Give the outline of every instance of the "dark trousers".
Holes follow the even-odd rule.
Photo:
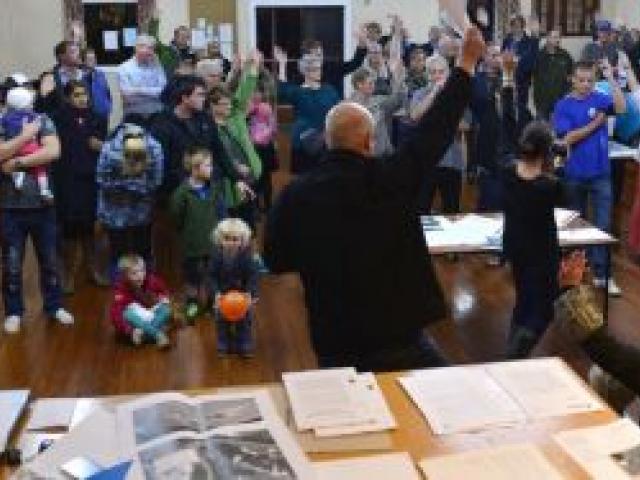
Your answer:
[[[553,319],[553,306],[558,290],[556,279],[558,268],[549,268],[539,265],[520,265],[512,262],[512,268],[516,297],[507,349],[507,357],[513,359],[527,357],[549,325]]]
[[[436,167],[432,172],[430,177],[424,182],[420,203],[420,207],[425,215],[430,215],[435,197],[436,191],[439,192],[442,204],[442,214],[452,214],[459,213],[460,209],[460,200],[462,189],[462,172],[454,168],[442,167]]]
[[[502,211],[503,207],[503,186],[498,174],[489,170],[484,169],[479,172],[478,179],[478,193],[477,210],[480,212],[495,212]]]
[[[23,316],[24,310],[22,283],[22,272],[26,241],[30,236],[39,265],[40,288],[43,299],[44,312],[52,317],[61,306],[61,288],[58,273],[56,238],[56,225],[55,212],[53,208],[42,209],[15,210],[7,209],[2,211],[1,220],[2,230],[3,292],[5,315],[14,315]]]
[[[185,287],[186,302],[197,302],[199,298],[199,294],[207,283],[207,277],[209,273],[210,263],[210,256],[202,256],[198,257],[188,257],[183,259],[183,280]]]
[[[136,254],[141,256],[150,267],[151,265],[151,225],[143,225],[141,226],[118,228],[113,228],[107,227],[107,234],[109,238],[110,247],[111,269],[114,276],[117,271],[117,264],[119,260],[123,255],[132,254]]]
[[[218,352],[223,353],[241,353],[253,351],[254,343],[252,328],[253,322],[253,312],[250,310],[244,319],[236,322],[232,322],[225,320],[219,312],[216,312],[215,316],[217,343]]]
[[[426,368],[448,366],[447,362],[438,349],[427,337],[421,334],[415,341],[402,346],[397,346],[380,349],[375,352],[358,354],[354,352],[332,355],[318,355],[317,359],[320,368],[348,367],[352,366],[361,372],[379,372],[405,370]]]

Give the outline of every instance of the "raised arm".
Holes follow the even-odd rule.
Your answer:
[[[439,162],[454,138],[463,114],[471,99],[471,79],[474,69],[486,46],[479,30],[473,26],[465,32],[463,51],[459,62],[459,66],[455,68],[440,94],[436,97],[429,111],[418,120],[410,137],[398,150],[395,156],[395,161],[382,168],[384,175],[391,180],[390,185],[395,189],[400,188],[413,198],[417,193],[425,171],[431,169]]]
[[[616,114],[624,114],[626,111],[626,100],[623,92],[614,76],[614,70],[609,61],[606,57],[603,61],[603,74],[605,78],[608,82],[610,86],[613,98],[614,104],[614,110]]]

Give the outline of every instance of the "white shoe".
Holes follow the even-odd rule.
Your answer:
[[[4,324],[4,328],[5,332],[9,334],[13,334],[18,333],[20,329],[21,317],[17,315],[11,315],[5,318]]]
[[[138,328],[134,329],[131,335],[131,338],[134,345],[139,345],[141,344],[143,339],[144,333],[142,329]]]
[[[72,325],[74,322],[74,317],[68,312],[62,308],[60,308],[55,312],[54,316],[55,320],[64,325]]]
[[[608,295],[618,297],[622,295],[622,291],[617,284],[613,278],[610,278],[607,285]],[[601,289],[605,288],[605,283],[606,283],[604,278],[594,278],[593,283],[595,287]]]

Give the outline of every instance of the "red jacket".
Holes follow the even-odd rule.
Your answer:
[[[157,276],[148,272],[141,288],[138,292],[132,286],[123,275],[119,278],[114,286],[113,293],[113,300],[110,309],[110,318],[117,332],[127,335],[131,335],[133,328],[123,317],[124,310],[132,303],[138,303],[146,308],[150,308],[157,304],[161,298],[169,298],[169,293],[163,281]]]

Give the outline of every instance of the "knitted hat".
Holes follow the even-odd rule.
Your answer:
[[[23,87],[14,87],[7,92],[6,102],[7,106],[11,109],[17,110],[21,110],[32,109],[35,98],[35,94],[33,91]]]

